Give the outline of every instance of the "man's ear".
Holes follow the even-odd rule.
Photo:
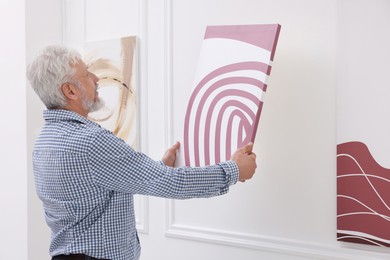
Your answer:
[[[69,99],[73,100],[77,99],[76,91],[76,87],[73,84],[69,83],[65,83],[61,86],[61,90],[65,97]]]

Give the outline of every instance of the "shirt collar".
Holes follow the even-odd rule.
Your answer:
[[[82,116],[75,112],[67,110],[57,109],[50,109],[48,110],[43,111],[43,117],[46,122],[63,121],[76,121],[84,124],[93,125],[99,125]]]

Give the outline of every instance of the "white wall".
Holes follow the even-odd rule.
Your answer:
[[[25,86],[26,82],[25,77],[25,5],[24,0],[5,0],[0,2],[0,33],[1,37],[0,48],[0,66],[2,86],[0,98],[0,111],[1,117],[0,126],[0,160],[1,164],[0,199],[1,210],[0,221],[0,259],[27,259],[27,167],[26,136],[26,95]]]
[[[341,7],[344,15],[340,18],[343,24],[339,29],[339,40],[338,87],[338,102],[337,107],[338,129],[337,142],[341,143],[359,139],[367,145],[376,161],[384,167],[390,168],[390,125],[387,119],[390,109],[389,94],[385,92],[389,90],[390,82],[389,74],[390,64],[390,53],[389,49],[390,43],[390,1],[382,0],[376,1],[376,5],[360,0],[351,5],[351,1],[343,1]],[[369,14],[366,20],[362,18]],[[353,119],[347,119],[354,115]]]
[[[27,186],[28,194],[28,259],[34,260],[37,259],[49,259],[48,251],[49,249],[50,231],[45,222],[44,215],[41,202],[36,195],[32,168],[31,155],[34,142],[38,135],[43,124],[42,113],[44,106],[27,82],[27,146],[28,188]],[[30,63],[40,49],[47,45],[52,44],[62,43],[63,39],[63,28],[62,24],[64,11],[62,8],[62,1],[44,0],[35,0],[33,1],[25,1],[26,5],[26,58],[27,64]]]
[[[83,42],[138,34],[140,41],[140,65],[141,149],[158,160],[166,148],[181,134],[183,117],[186,103],[185,96],[189,95],[206,25],[229,24],[280,23],[282,27],[254,150],[258,155],[258,171],[252,181],[234,186],[228,195],[207,200],[169,201],[157,198],[137,198],[137,220],[142,230],[141,239],[143,250],[142,259],[289,259],[386,259],[390,251],[374,247],[340,243],[336,241],[336,92],[340,72],[338,55],[342,42],[349,37],[343,34],[356,19],[363,19],[351,10],[365,14],[364,19],[375,19],[365,9],[385,10],[380,15],[390,15],[388,2],[381,0],[367,1],[253,0],[200,0],[194,1],[162,0],[116,0],[112,1],[96,0],[65,0],[55,4],[54,11],[63,15],[46,17],[54,24],[48,33],[41,30],[42,25],[35,19],[42,15],[39,5],[29,5],[27,20],[34,24],[28,27],[29,38],[37,45],[62,39],[70,45],[82,49]],[[35,223],[29,222],[29,259],[47,259],[47,233],[40,234],[39,228],[44,229],[39,203],[29,201],[29,216]],[[28,103],[32,110],[28,124],[31,132],[36,133],[39,128],[42,107],[34,100],[33,93],[28,93]],[[29,197],[35,196],[35,191],[29,188]],[[49,4],[49,0],[40,0],[42,5]],[[27,57],[36,50],[28,50]],[[47,40],[38,40],[46,35]],[[42,250],[32,250],[36,246]]]

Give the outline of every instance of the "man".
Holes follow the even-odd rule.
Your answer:
[[[156,162],[142,153],[133,150],[130,146],[107,130],[87,119],[89,113],[99,108],[102,104],[97,92],[98,77],[90,72],[78,53],[61,46],[48,46],[42,52],[28,68],[28,77],[34,89],[48,109],[44,113],[45,124],[36,142],[33,153],[33,163],[35,182],[37,193],[43,204],[46,221],[52,232],[50,251],[52,259],[100,259],[123,260],[139,259],[140,253],[139,239],[136,231],[133,207],[133,195],[138,194],[181,199],[216,196],[226,193],[230,185],[252,178],[256,168],[256,156],[252,151],[253,144],[249,144],[235,152],[229,161],[206,167],[173,167],[179,147],[179,142],[167,150],[160,162]]]

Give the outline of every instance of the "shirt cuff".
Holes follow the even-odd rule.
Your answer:
[[[230,160],[229,161],[223,162],[219,164],[222,167],[226,174],[226,177],[227,185],[231,186],[237,182],[239,177],[239,171],[238,166],[234,161]]]

